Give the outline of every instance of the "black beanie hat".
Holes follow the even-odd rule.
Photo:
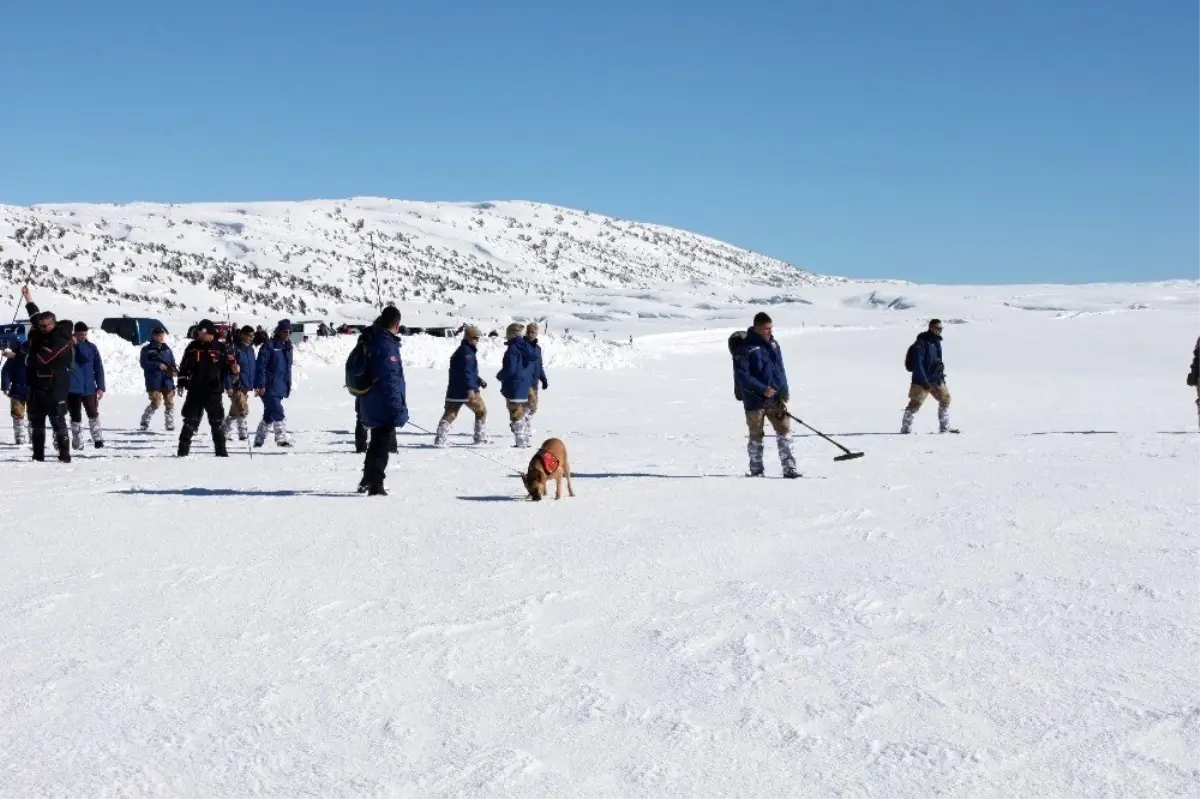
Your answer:
[[[88,325],[83,321],[75,322],[74,328],[74,332],[78,333],[81,332],[87,332],[89,329]]]

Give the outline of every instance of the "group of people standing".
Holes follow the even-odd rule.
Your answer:
[[[141,430],[147,430],[160,405],[164,407],[164,426],[167,431],[174,431],[174,400],[177,395],[185,399],[181,413],[183,421],[177,453],[180,457],[189,456],[192,440],[203,418],[207,416],[213,440],[214,452],[218,457],[228,457],[227,442],[236,424],[238,441],[247,441],[249,434],[250,395],[258,396],[262,401],[263,415],[255,434],[253,445],[261,448],[272,431],[278,447],[291,447],[283,402],[291,393],[293,357],[290,320],[284,319],[277,324],[274,333],[255,349],[256,330],[248,326],[229,332],[230,341],[220,341],[216,324],[206,319],[198,324],[178,363],[165,340],[166,334],[160,327],[152,332],[152,340],[142,350],[140,358],[149,402],[141,417]],[[226,415],[223,397],[230,399],[230,408]]]
[[[163,407],[165,430],[175,430],[175,398],[184,398],[177,455],[186,457],[203,417],[208,416],[216,456],[228,457],[227,440],[236,424],[238,440],[248,440],[249,397],[253,394],[262,400],[263,416],[254,438],[254,446],[261,448],[272,431],[278,446],[291,447],[283,402],[291,393],[293,363],[290,321],[283,319],[269,338],[261,340],[262,331],[247,326],[230,333],[230,341],[220,341],[216,325],[209,320],[201,321],[178,363],[166,340],[166,330],[157,327],[139,355],[149,401],[141,417],[140,430],[147,431],[156,412]],[[27,286],[23,291],[31,326],[27,340],[16,350],[4,351],[5,361],[0,370],[0,389],[9,397],[15,442],[23,446],[27,426],[34,460],[45,461],[47,421],[52,431],[59,461],[71,462],[71,451],[84,448],[82,421],[86,413],[93,447],[105,447],[99,407],[106,390],[104,366],[99,349],[88,338],[88,325],[58,319],[53,312],[38,309]],[[229,414],[225,413],[223,397],[230,398]]]

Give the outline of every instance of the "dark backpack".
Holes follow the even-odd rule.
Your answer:
[[[744,330],[733,333],[728,340],[728,346],[731,358],[735,360],[738,351],[744,342],[747,334]],[[734,396],[737,401],[743,401],[743,396],[741,387],[738,383],[735,374],[734,381]]]
[[[345,387],[352,396],[360,397],[368,392],[375,382],[374,378],[369,372],[370,340],[369,334],[364,332],[348,356],[345,363]]]
[[[920,342],[919,340],[913,342],[906,351],[905,360],[905,370],[911,373],[915,371],[918,347]]]

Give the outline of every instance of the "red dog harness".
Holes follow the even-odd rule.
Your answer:
[[[551,452],[543,450],[541,453],[541,457],[544,468],[548,474],[556,472],[560,466],[560,462]]]

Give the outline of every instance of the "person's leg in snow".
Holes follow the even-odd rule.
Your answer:
[[[26,404],[25,400],[14,398],[10,398],[10,415],[12,420],[14,435],[14,443],[19,446],[25,444],[26,420]]]
[[[781,464],[783,476],[790,479],[796,478],[801,476],[797,469],[793,449],[793,440],[790,428],[790,418],[787,414],[786,407],[778,403],[766,409],[766,417],[771,423],[777,437],[777,448]]]
[[[82,401],[83,409],[88,418],[89,432],[92,441],[95,448],[104,448],[103,432],[99,414],[99,397],[95,394],[83,396]]]
[[[354,433],[355,449],[356,453],[363,454],[367,451],[368,443],[368,430],[362,425],[361,418],[361,397],[355,397],[355,424]]]
[[[530,388],[529,396],[524,419],[527,427],[527,435],[531,440],[533,432],[533,419],[538,410],[539,389],[536,385]]]
[[[528,441],[526,437],[528,429],[525,423],[526,402],[507,400],[506,405],[510,421],[510,429],[514,436],[514,447],[521,448],[528,446]]]
[[[387,496],[384,486],[391,442],[395,441],[396,433],[396,427],[374,427],[370,431],[370,438],[364,462],[363,475],[358,488],[359,493],[365,493],[371,496]]]
[[[444,413],[440,420],[436,429],[433,445],[436,447],[441,448],[446,446],[448,434],[460,410],[464,403],[459,401],[447,401],[444,405]]]
[[[467,405],[474,415],[473,443],[478,445],[488,443],[488,437],[486,431],[487,410],[485,402],[480,391],[470,392]]]
[[[83,399],[82,395],[76,394],[68,394],[67,403],[70,420],[71,442],[72,449],[77,450],[83,450],[82,427],[82,403]]]
[[[766,409],[751,411],[746,411],[745,416],[748,429],[748,438],[747,449],[749,461],[749,476],[758,477],[764,475],[764,444]]]

